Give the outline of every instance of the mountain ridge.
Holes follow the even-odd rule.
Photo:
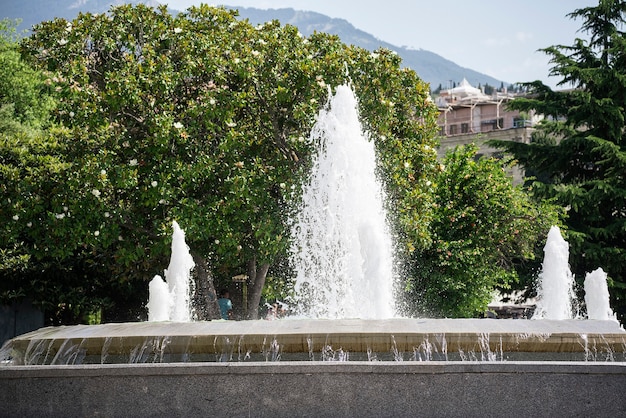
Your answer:
[[[372,50],[382,47],[395,51],[402,59],[403,66],[413,69],[425,81],[431,84],[431,89],[435,89],[440,85],[444,88],[449,88],[453,82],[458,84],[464,77],[473,86],[488,84],[495,87],[509,83],[460,65],[431,51],[394,45],[379,39],[351,24],[347,19],[333,18],[317,12],[289,8],[269,9],[250,8],[235,6],[224,6],[228,9],[238,9],[240,18],[247,19],[254,25],[277,19],[283,24],[289,24],[297,27],[303,35],[307,36],[316,31],[337,35],[345,43]],[[0,18],[23,19],[22,23],[18,29],[30,29],[34,24],[57,17],[72,19],[80,12],[105,13],[111,6],[128,3],[155,6],[166,3],[153,0],[46,0],[47,7],[41,7],[41,0],[21,0],[4,6]],[[178,11],[170,8],[170,12],[175,13]]]
[[[277,19],[283,24],[290,24],[297,27],[306,36],[310,35],[314,30],[338,35],[343,42],[372,50],[382,47],[395,51],[402,57],[403,65],[412,69],[424,80],[430,83],[432,89],[436,89],[440,83],[444,88],[449,87],[450,81],[458,83],[464,78],[474,86],[488,84],[498,88],[502,82],[506,85],[509,83],[468,68],[459,65],[431,51],[397,46],[379,39],[372,35],[355,27],[345,19],[339,18],[332,18],[317,12],[297,10],[291,8],[267,9],[248,8],[234,6],[226,8],[237,9],[241,18],[246,18],[253,24],[263,23],[270,20]]]

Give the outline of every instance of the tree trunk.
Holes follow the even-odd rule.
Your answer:
[[[212,276],[205,258],[193,252],[192,257],[195,263],[195,290],[192,300],[195,311],[196,319],[202,320],[221,319],[219,306],[217,302],[217,296],[214,285]]]
[[[256,259],[253,259],[248,262],[248,273],[250,289],[248,303],[248,319],[258,319],[259,311],[259,306],[262,292],[265,282],[267,273],[269,269],[269,263],[264,263],[257,269]]]

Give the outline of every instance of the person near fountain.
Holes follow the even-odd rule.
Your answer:
[[[277,319],[277,304],[271,305],[268,304],[268,309],[267,313],[265,317],[266,320],[273,320]]]
[[[229,291],[227,289],[223,289],[220,293],[220,297],[218,300],[218,302],[222,319],[228,320],[232,319],[232,303],[230,299]]]

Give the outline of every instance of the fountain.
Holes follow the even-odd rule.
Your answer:
[[[585,299],[588,319],[599,320],[610,320],[617,321],[615,315],[609,305],[609,294],[607,282],[607,275],[602,268],[599,268],[590,273],[587,273],[584,284],[585,294]]]
[[[191,309],[191,290],[190,285],[191,281],[190,272],[195,265],[193,259],[185,242],[185,235],[177,222],[173,220],[173,229],[170,264],[165,272],[166,282],[157,274],[149,284],[148,321],[170,321],[186,322],[190,321],[192,316]]]
[[[539,276],[536,309],[532,319],[545,319],[564,320],[576,318],[581,315],[575,313],[578,306],[574,290],[574,277],[569,268],[569,245],[563,238],[557,226],[551,226],[544,249],[544,259],[541,272]],[[607,280],[607,275],[601,267],[590,273],[587,273],[584,284],[587,318],[591,320],[608,320],[617,321],[615,315],[610,307]]]
[[[295,305],[302,316],[318,318],[389,318],[393,316],[393,303],[392,244],[386,221],[382,187],[376,176],[376,160],[374,144],[368,140],[361,127],[357,100],[349,86],[337,87],[336,94],[331,98],[328,108],[321,111],[311,134],[311,139],[320,145],[318,154],[314,161],[310,182],[303,187],[303,204],[292,227],[292,262],[297,273]]]
[[[371,157],[373,151],[361,131],[352,91],[344,85],[330,101],[329,111],[322,111],[312,138],[320,138],[327,152],[321,152],[315,164],[319,171],[302,191],[308,204],[294,222],[294,231],[312,238],[294,243],[300,300],[313,319],[189,322],[187,277],[191,264],[182,233],[175,223],[171,259],[166,275],[167,284],[159,277],[151,281],[150,322],[48,327],[14,338],[0,350],[0,403],[6,416],[102,415],[115,416],[189,416],[205,412],[235,416],[434,416],[469,415],[505,416],[510,414],[549,415],[622,416],[626,414],[626,332],[612,319],[607,306],[595,303],[606,296],[603,289],[588,300],[589,320],[571,319],[571,304],[559,302],[554,313],[549,306],[561,294],[569,300],[571,274],[567,268],[567,246],[557,229],[550,231],[542,273],[541,320],[448,319],[394,318],[391,299],[392,265],[379,188],[373,179],[366,180],[370,200],[346,211],[337,202],[353,205],[358,196],[346,197],[356,185],[343,168],[350,158],[337,142],[350,141],[350,150]],[[319,288],[315,279],[341,277],[341,282],[331,291]],[[600,274],[595,271],[588,287],[595,288]],[[339,195],[323,184],[327,180],[336,185]],[[374,175],[371,163],[363,164],[368,176]],[[327,249],[341,261],[330,264]],[[353,274],[366,282],[356,285],[350,280]],[[332,155],[343,159],[339,162],[327,161]],[[371,214],[356,213],[365,206]],[[554,290],[549,280],[560,281]],[[333,246],[321,245],[327,238]],[[351,227],[336,225],[348,221]],[[314,229],[324,227],[320,236]],[[307,223],[307,216],[318,219]]]
[[[539,276],[537,303],[533,319],[550,319],[561,320],[573,318],[573,301],[575,300],[573,287],[574,283],[574,278],[569,267],[569,245],[563,238],[557,226],[552,226],[548,234],[547,240],[544,250],[544,260],[542,266],[542,270]]]

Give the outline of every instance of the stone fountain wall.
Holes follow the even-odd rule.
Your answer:
[[[210,416],[335,417],[347,416],[370,417],[461,416],[465,417],[532,416],[540,417],[551,416],[626,416],[626,363],[500,362],[496,363],[418,362],[280,362],[276,363],[189,363],[167,364],[58,366],[0,366],[0,416],[24,417],[81,416],[122,416],[145,417]]]

